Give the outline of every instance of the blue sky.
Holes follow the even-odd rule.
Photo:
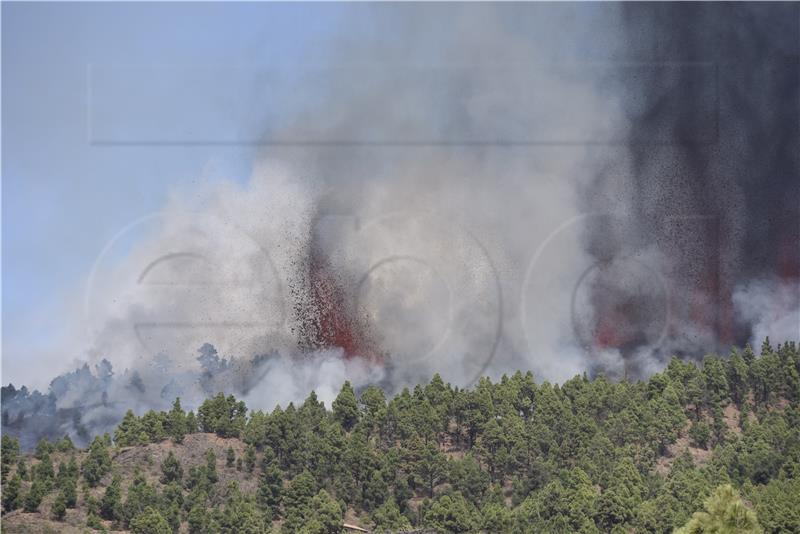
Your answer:
[[[241,88],[247,99],[249,73],[272,68],[290,73],[326,54],[325,44],[350,8],[345,5],[284,4],[94,3],[74,4],[2,3],[2,227],[3,383],[28,381],[37,362],[31,355],[54,344],[66,324],[63,314],[82,314],[82,309],[63,309],[69,293],[81,292],[94,260],[108,241],[126,224],[161,207],[170,189],[202,179],[247,179],[256,147],[251,144],[237,145],[236,140],[257,138],[258,132],[231,131],[237,118],[201,105],[221,95],[230,99]],[[177,82],[172,100],[145,99],[147,110],[129,104],[126,96],[147,95],[147,88]],[[223,76],[206,75],[199,85],[180,85],[180,78],[197,70],[245,73],[233,81]],[[226,145],[180,144],[181,138],[196,142],[209,132],[219,132]],[[173,133],[176,142],[160,146],[157,132]],[[200,130],[198,139],[188,130],[174,129],[177,122]],[[90,142],[107,140],[134,142],[125,144]],[[125,135],[144,121],[145,129]],[[65,363],[82,355],[64,354]],[[88,109],[90,85],[94,109]],[[248,107],[237,103],[236,114]],[[38,386],[50,379],[42,376]]]

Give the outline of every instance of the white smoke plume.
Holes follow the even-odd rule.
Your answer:
[[[758,347],[767,337],[778,342],[800,339],[800,285],[779,279],[758,279],[737,288],[733,296],[736,312],[742,321],[752,325],[752,335],[749,343],[754,347]]]
[[[650,49],[645,42],[630,52],[631,25],[645,8],[606,5],[365,6],[350,23],[373,28],[374,39],[332,42],[324,65],[311,67],[282,88],[284,100],[302,107],[264,126],[263,146],[246,185],[222,181],[174,192],[161,212],[133,222],[99,255],[84,302],[89,332],[85,358],[95,365],[108,358],[116,374],[102,379],[103,366],[70,382],[57,395],[60,410],[90,405],[80,424],[103,429],[123,407],[164,408],[178,395],[189,408],[220,389],[243,397],[252,408],[301,401],[312,388],[328,404],[347,378],[357,387],[378,382],[391,392],[438,374],[463,387],[480,376],[530,368],[542,379],[561,381],[583,371],[635,377],[653,373],[673,351],[687,356],[718,347],[718,337],[700,319],[718,304],[704,292],[673,286],[692,275],[685,259],[694,252],[704,258],[703,241],[677,226],[690,243],[684,249],[659,235],[670,216],[691,227],[695,200],[687,208],[677,175],[694,173],[692,165],[669,165],[689,159],[677,140],[682,112],[670,116],[671,105],[693,99],[652,90],[635,59]],[[776,286],[744,288],[734,296],[741,321],[752,326],[752,336],[795,337],[792,296],[773,321],[767,317],[783,293]],[[665,129],[649,131],[652,110],[668,109]],[[656,141],[651,161],[638,135]],[[734,212],[729,228],[742,227]],[[644,57],[663,70],[661,58]],[[744,192],[731,186],[732,198]]]
[[[436,372],[463,386],[483,374],[496,375],[516,367],[539,369],[547,378],[562,379],[586,367],[585,356],[576,344],[571,362],[560,356],[570,351],[569,292],[586,260],[579,231],[557,234],[536,264],[527,269],[535,252],[562,223],[579,214],[577,184],[590,180],[597,167],[607,168],[620,149],[595,150],[589,141],[620,138],[619,106],[604,89],[604,71],[587,68],[575,39],[556,30],[551,17],[567,21],[577,10],[556,10],[540,21],[531,14],[528,27],[514,29],[509,13],[491,8],[458,9],[451,28],[435,35],[419,20],[406,20],[408,34],[420,37],[417,43],[381,38],[372,43],[339,43],[320,93],[333,96],[309,104],[286,128],[266,132],[265,147],[247,186],[220,184],[175,193],[161,214],[148,223],[155,227],[112,273],[96,273],[89,302],[97,326],[93,354],[111,359],[117,368],[139,368],[160,352],[181,368],[197,368],[195,349],[209,341],[224,357],[246,358],[276,350],[285,358],[297,359],[303,318],[296,317],[298,307],[307,306],[308,264],[311,253],[325,257],[327,276],[335,276],[344,308],[335,311],[363,321],[373,351],[373,365],[391,370],[391,380],[409,385]],[[612,24],[615,12],[573,20],[573,31]],[[265,387],[268,402],[299,400]],[[288,146],[269,144],[274,139],[309,140]],[[547,300],[561,305],[557,312],[540,313]],[[535,324],[519,324],[522,305]],[[119,298],[111,296],[126,286],[131,290]],[[426,77],[443,98],[432,96]],[[379,11],[378,26],[390,24]],[[334,372],[330,379],[337,385],[342,377]]]

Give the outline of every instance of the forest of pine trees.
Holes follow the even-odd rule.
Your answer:
[[[793,342],[772,348],[766,340],[757,356],[748,346],[725,357],[708,356],[699,364],[673,359],[664,370],[645,381],[630,382],[578,376],[560,385],[536,382],[532,374],[518,372],[494,382],[484,378],[469,389],[454,388],[439,377],[389,398],[374,385],[357,392],[346,382],[328,410],[312,391],[302,404],[277,407],[271,412],[251,411],[233,396],[217,395],[187,414],[177,399],[170,412],[127,413],[112,435],[97,436],[86,451],[76,450],[67,436],[54,444],[43,440],[32,455],[21,454],[16,440],[2,436],[3,524],[10,532],[28,516],[67,526],[139,533],[340,533],[345,523],[376,532],[597,533],[800,533],[800,352]]]

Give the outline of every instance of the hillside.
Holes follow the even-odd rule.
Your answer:
[[[178,399],[170,412],[128,413],[112,435],[98,436],[87,450],[76,450],[68,438],[52,443],[42,440],[33,454],[21,454],[14,438],[2,436],[3,532],[85,532],[91,529],[142,533],[199,532],[341,533],[344,524],[380,532],[428,531],[439,532],[669,532],[688,524],[686,532],[710,532],[715,522],[726,522],[736,532],[800,532],[800,353],[794,342],[773,348],[766,341],[757,357],[749,347],[725,357],[707,356],[700,365],[673,359],[664,370],[646,381],[631,383],[579,376],[561,385],[536,382],[530,373],[505,376],[496,384],[485,378],[468,390],[453,387],[437,377],[390,399],[375,386],[356,393],[347,382],[329,410],[311,393],[303,404],[276,408],[270,413],[248,411],[243,402],[222,394],[207,400],[196,412],[184,412]]]

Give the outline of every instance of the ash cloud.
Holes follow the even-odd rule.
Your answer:
[[[800,280],[800,93],[800,7],[786,4],[686,5],[664,3],[657,5],[625,5],[622,18],[625,41],[622,60],[630,62],[633,76],[619,85],[630,126],[626,134],[631,174],[624,181],[615,176],[598,176],[588,189],[584,202],[593,209],[603,209],[615,197],[628,196],[617,231],[600,226],[588,229],[588,248],[601,263],[612,250],[613,256],[635,258],[656,249],[663,259],[651,264],[669,283],[670,316],[668,338],[649,348],[658,361],[677,353],[689,357],[761,338],[768,330],[767,321],[795,325],[782,329],[784,340],[797,338],[798,284]],[[618,304],[619,291],[596,290],[596,311],[613,310]],[[654,300],[630,301],[629,315],[636,316],[654,304]],[[654,338],[648,336],[621,350],[622,357],[636,352]],[[768,319],[760,313],[768,308],[781,310],[781,316]]]
[[[110,428],[125,410],[165,409],[177,395],[190,408],[218,390],[240,395],[255,409],[301,400],[312,388],[328,403],[346,378],[359,387],[376,382],[392,392],[441,372],[444,379],[465,386],[479,376],[531,368],[542,379],[563,380],[583,371],[635,378],[655,372],[672,353],[692,358],[772,331],[792,339],[798,299],[798,155],[790,148],[798,146],[798,5],[510,5],[379,5],[354,7],[348,34],[331,45],[325,64],[304,70],[296,82],[305,95],[301,109],[264,128],[264,142],[248,184],[217,183],[174,192],[161,213],[132,224],[138,240],[121,262],[101,253],[85,300],[90,334],[75,346],[91,364],[54,380],[47,395],[3,388],[4,429],[35,439],[37,427],[78,437]]]

